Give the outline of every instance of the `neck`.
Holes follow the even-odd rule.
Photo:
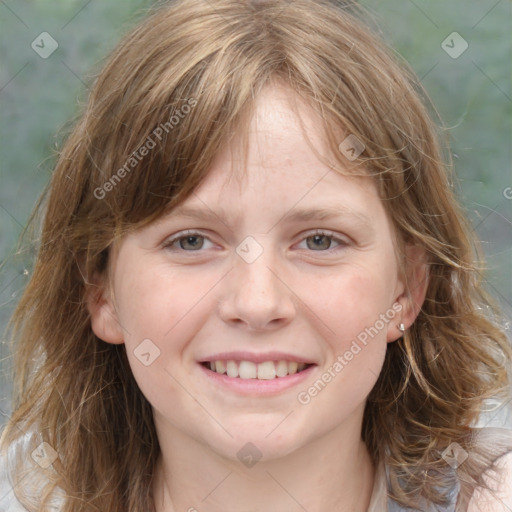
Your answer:
[[[283,457],[266,461],[263,459],[250,468],[243,466],[237,459],[233,460],[222,457],[209,447],[199,443],[180,432],[173,430],[172,435],[166,435],[160,444],[162,450],[155,473],[154,493],[156,512],[237,512],[241,510],[288,512],[292,510],[314,512],[333,510],[340,512],[366,512],[369,506],[374,477],[374,468],[366,447],[358,435],[354,441],[349,443],[350,436],[344,437],[336,430]]]

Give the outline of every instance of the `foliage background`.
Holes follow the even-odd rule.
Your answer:
[[[512,187],[511,163],[512,141],[511,41],[512,27],[512,4],[510,0],[480,0],[474,3],[463,0],[361,0],[369,8],[382,35],[410,64],[422,81],[442,118],[449,138],[459,181],[458,192],[487,255],[488,271],[485,276],[490,291],[502,305],[506,318],[512,315],[512,199],[507,199],[507,187]],[[100,69],[101,61],[153,2],[148,0],[0,0],[0,332],[4,329],[13,307],[29,276],[32,263],[29,254],[17,254],[17,240],[38,196],[49,178],[54,160],[53,150],[60,139],[58,133],[80,110],[95,72]],[[2,335],[0,383],[0,427],[10,413],[9,349]],[[43,31],[49,32],[60,46],[48,59],[41,59],[31,48],[32,41]],[[458,59],[452,59],[441,47],[442,41],[456,30],[470,45]]]

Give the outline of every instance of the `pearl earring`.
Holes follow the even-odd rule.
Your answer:
[[[403,332],[401,333],[405,332],[405,325],[402,323],[401,322],[398,326],[399,331]]]

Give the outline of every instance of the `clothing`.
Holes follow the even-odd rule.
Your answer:
[[[410,509],[405,509],[387,497],[387,472],[386,467],[382,461],[376,469],[373,488],[368,512],[409,512]],[[12,486],[8,468],[13,459],[15,450],[10,447],[7,456],[0,456],[0,512],[28,512],[16,499]],[[494,453],[499,456],[512,451],[512,430],[508,429],[487,427],[480,429],[482,439],[485,443],[494,448]],[[458,488],[454,487],[451,493],[451,503],[444,508],[426,504],[422,512],[455,512],[458,492]],[[52,506],[49,510],[60,511],[59,502],[63,497],[56,496]],[[36,482],[30,482],[33,488],[37,487]],[[28,441],[28,436],[24,438]]]
[[[368,512],[417,512],[417,510],[403,507],[392,500],[387,496],[388,484],[387,469],[382,461],[376,469],[374,480],[374,485],[368,510]],[[482,427],[476,430],[478,432],[477,438],[482,445],[489,449],[496,459],[512,452],[512,429],[491,427]],[[444,507],[428,503],[424,503],[421,509],[422,512],[460,512],[466,512],[466,508],[460,509],[457,508],[457,500],[459,493],[460,487],[457,483],[450,491],[450,503]],[[512,481],[507,483],[512,486]]]
[[[388,498],[387,493],[387,487],[386,468],[382,462],[376,471],[373,489],[368,512],[407,512],[410,510],[403,507]],[[454,489],[451,502],[448,506],[443,508],[438,506],[434,510],[437,512],[454,512],[457,495],[457,489]],[[429,512],[427,509],[422,512]]]

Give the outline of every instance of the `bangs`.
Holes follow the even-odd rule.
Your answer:
[[[343,70],[329,63],[329,56],[320,52],[324,36],[315,37],[310,26],[294,25],[295,34],[285,30],[286,16],[278,6],[253,6],[254,13],[246,6],[220,2],[214,9],[206,3],[201,7],[203,15],[187,18],[187,9],[199,9],[195,2],[180,4],[180,9],[173,12],[174,6],[158,11],[121,43],[95,85],[81,131],[90,134],[83,165],[90,170],[84,188],[80,218],[87,218],[91,226],[101,223],[112,232],[146,225],[184,201],[201,183],[222,146],[237,137],[240,141],[237,160],[243,171],[247,153],[247,137],[256,99],[265,85],[285,85],[317,113],[330,151],[330,159],[315,151],[320,159],[337,171],[367,174],[364,163],[372,150],[375,154],[376,138],[355,126],[368,126],[368,119],[362,119],[356,96],[361,93],[361,86],[348,68]],[[329,35],[337,39],[332,43],[338,53],[346,53],[339,63],[348,66],[353,45],[348,30]],[[340,153],[340,145],[350,134],[365,147],[365,154],[353,161]],[[309,38],[309,55],[305,56],[287,42],[287,38]],[[318,72],[313,74],[303,67],[305,57]],[[360,54],[353,51],[353,66],[360,67]],[[336,92],[325,85],[337,83]]]

